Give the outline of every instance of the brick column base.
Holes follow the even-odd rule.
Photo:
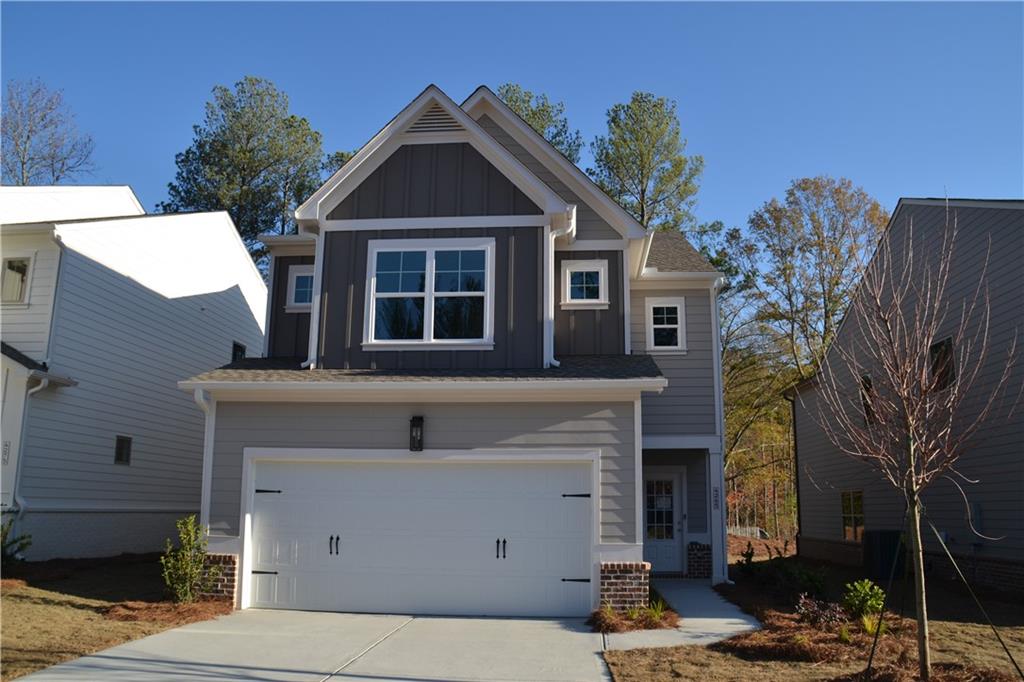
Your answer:
[[[712,545],[695,542],[689,542],[687,548],[687,570],[686,577],[697,579],[708,579],[712,577]]]
[[[234,602],[236,598],[237,577],[238,569],[238,556],[231,554],[207,554],[206,566],[220,566],[221,574],[210,591],[203,596],[230,598]]]
[[[600,566],[600,598],[602,606],[608,605],[617,610],[640,607],[645,607],[649,605],[649,579],[651,564],[647,562],[602,562]]]

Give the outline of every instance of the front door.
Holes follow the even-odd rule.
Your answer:
[[[683,555],[684,514],[682,492],[685,475],[680,472],[667,472],[647,471],[644,480],[644,559],[651,563],[653,572],[684,572]]]

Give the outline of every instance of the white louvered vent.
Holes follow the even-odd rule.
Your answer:
[[[435,103],[424,113],[408,128],[407,132],[414,133],[455,132],[465,130],[443,107]]]

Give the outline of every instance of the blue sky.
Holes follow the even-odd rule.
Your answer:
[[[161,200],[174,173],[173,155],[187,147],[213,84],[231,84],[247,73],[269,78],[290,95],[293,109],[324,134],[325,150],[357,148],[431,81],[461,102],[480,83],[494,86],[512,80],[566,102],[570,123],[589,139],[605,130],[605,110],[640,88],[677,100],[689,151],[705,156],[706,166],[697,209],[698,218],[741,225],[763,201],[782,194],[791,178],[825,173],[850,177],[891,209],[899,196],[1021,197],[1024,193],[1024,4],[868,3],[712,4],[352,4],[2,3],[2,78],[40,78],[51,87],[63,89],[83,129],[95,136],[97,172],[82,182],[131,184],[148,210]]]

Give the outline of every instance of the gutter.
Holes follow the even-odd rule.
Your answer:
[[[644,242],[635,277],[636,279],[640,279],[645,269],[649,254],[653,241],[654,230],[650,228],[644,238]]]

